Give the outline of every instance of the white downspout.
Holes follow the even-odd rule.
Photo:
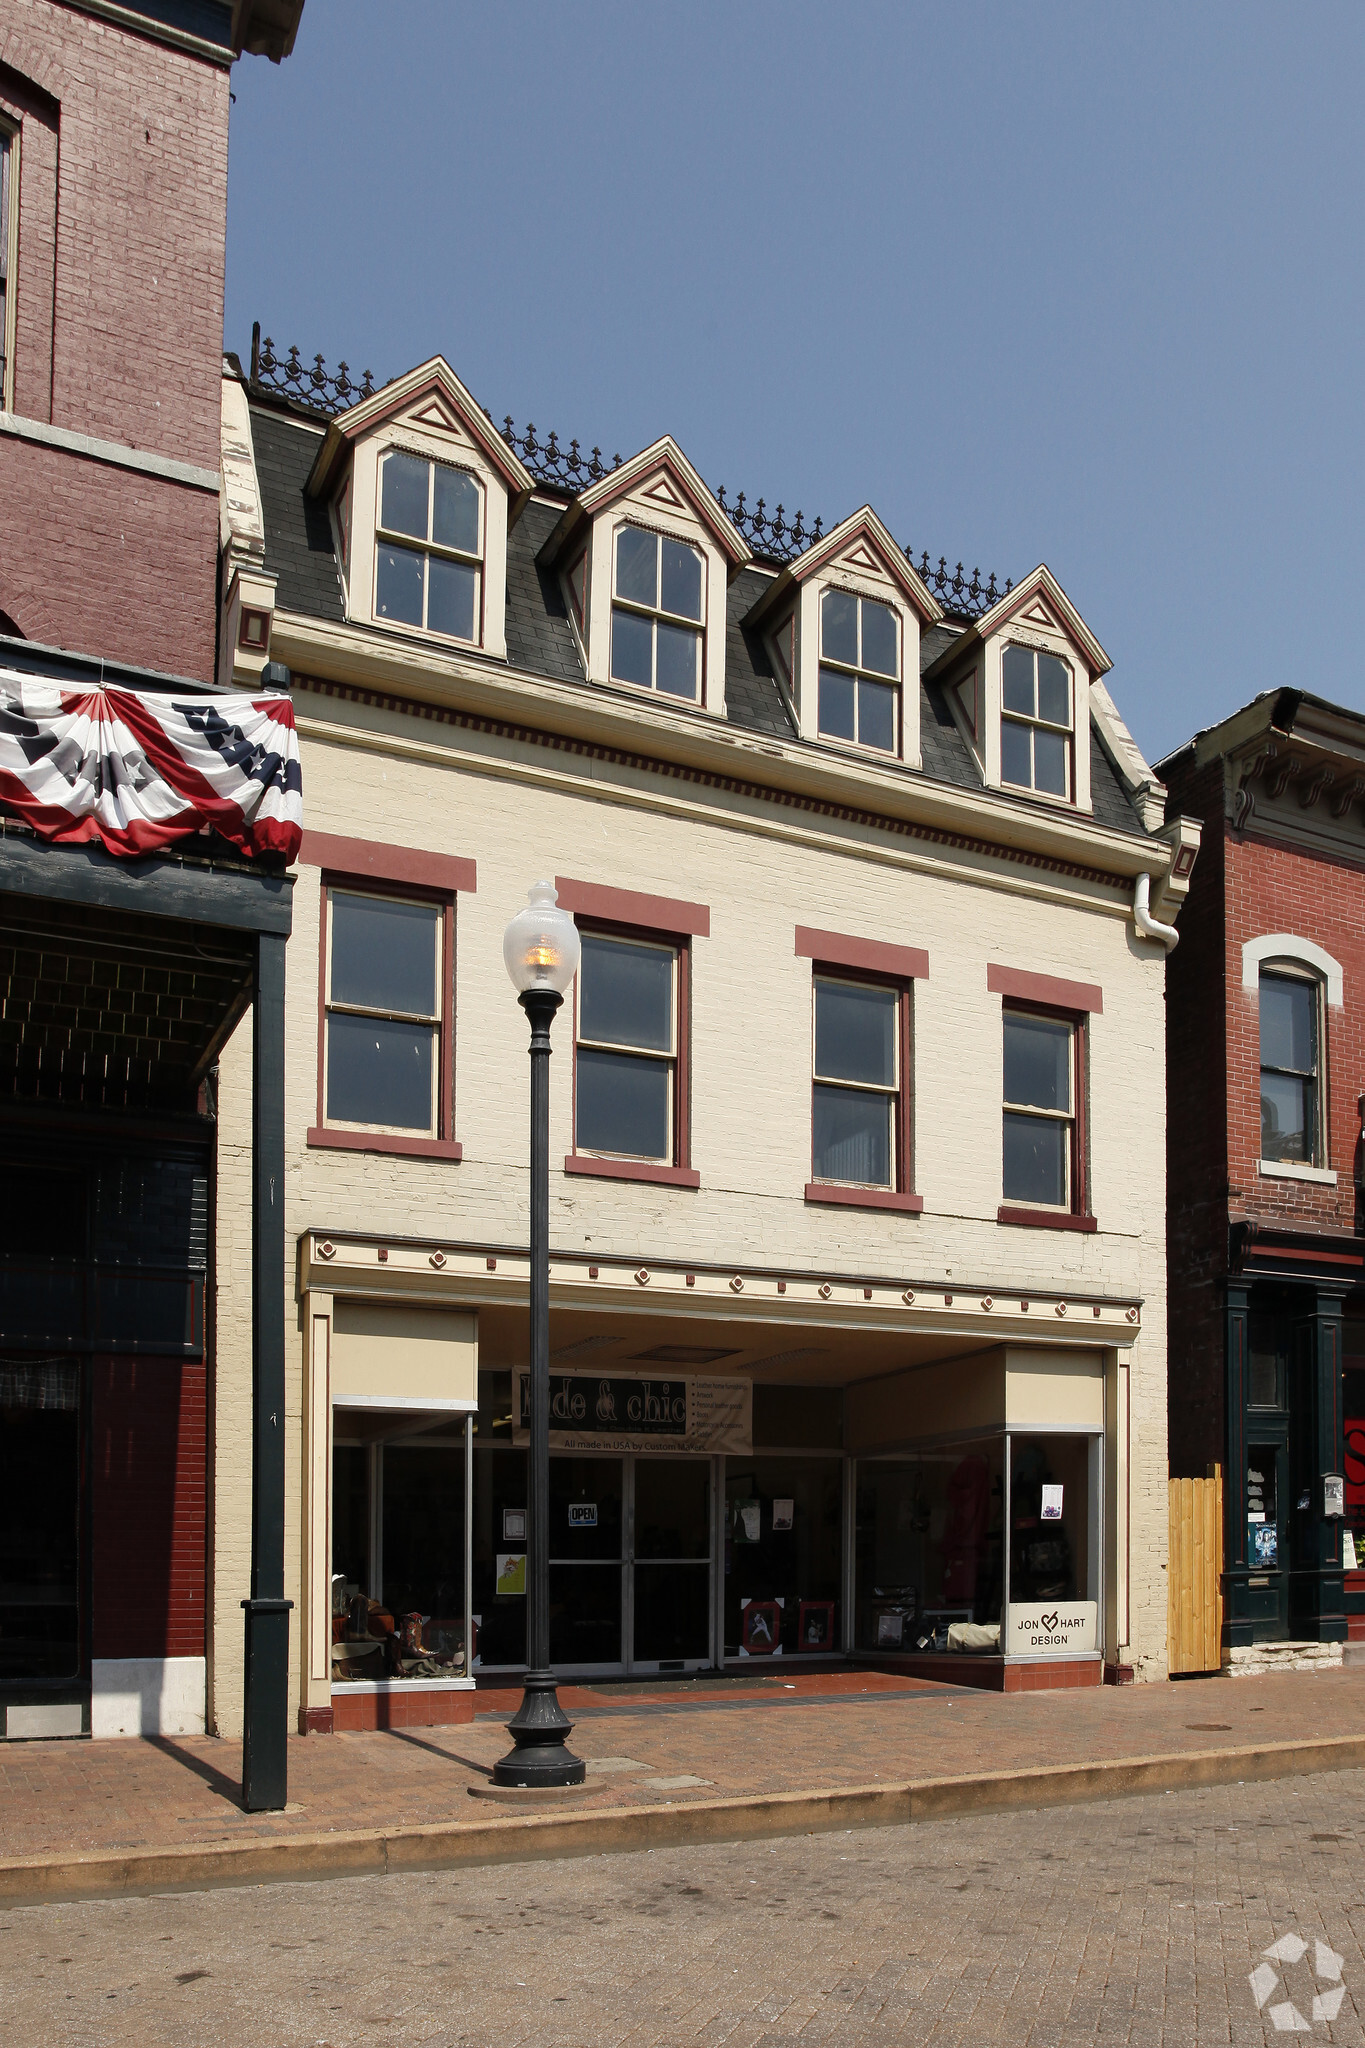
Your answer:
[[[1159,941],[1169,954],[1179,942],[1179,935],[1175,927],[1155,920],[1150,913],[1151,875],[1143,872],[1136,878],[1134,898],[1134,922],[1137,933],[1142,937]]]

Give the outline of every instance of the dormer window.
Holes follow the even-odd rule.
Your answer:
[[[393,449],[382,457],[376,541],[375,618],[471,642],[480,637],[483,491],[477,479],[466,470]]]
[[[820,611],[820,663],[818,681],[818,731],[822,736],[893,754],[899,752],[900,667],[897,613],[888,605],[838,589],[828,589],[822,595]]]
[[[1074,722],[1071,672],[1066,663],[1053,654],[1012,643],[1003,649],[1001,660],[1001,780],[1006,785],[1068,799],[1072,796],[1072,761]]]
[[[616,533],[611,626],[611,679],[697,702],[701,690],[704,565],[700,550],[677,539],[633,525],[623,525]]]

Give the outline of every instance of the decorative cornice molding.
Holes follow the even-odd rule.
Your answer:
[[[696,767],[485,716],[380,691],[332,681],[300,672],[293,677],[294,686],[318,695],[523,744],[681,782],[860,827],[877,829],[953,851],[983,856],[1100,887],[1123,887],[1127,878],[1109,871],[906,819],[896,818],[861,807],[837,804],[737,777],[720,776]]]

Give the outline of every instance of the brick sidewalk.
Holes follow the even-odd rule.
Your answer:
[[[1002,1696],[873,1673],[814,1674],[789,1680],[639,1693],[622,1686],[564,1687],[560,1697],[575,1721],[573,1748],[590,1763],[586,1808],[822,1789],[1365,1733],[1365,1675],[1349,1671]],[[208,1738],[11,1743],[0,1748],[0,1858],[187,1846],[402,1825],[482,1823],[504,1810],[467,1796],[508,1746],[503,1724],[521,1695],[481,1691],[474,1722],[458,1727],[290,1739],[290,1806],[283,1815],[246,1815],[239,1802],[240,1745]]]

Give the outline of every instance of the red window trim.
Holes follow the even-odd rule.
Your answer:
[[[332,1149],[391,1155],[443,1159],[457,1162],[462,1159],[462,1146],[458,1141],[420,1137],[409,1137],[387,1132],[369,1133],[365,1131],[314,1126],[306,1134],[309,1149]]]
[[[298,859],[300,864],[316,866],[350,880],[383,885],[397,884],[441,894],[476,893],[477,869],[475,860],[382,843],[304,830]]]
[[[1022,1014],[1049,1015],[1071,1026],[1073,1033],[1073,1098],[1071,1182],[1072,1206],[1068,1211],[1001,1202],[997,1212],[997,1222],[1042,1228],[1047,1227],[1074,1230],[1096,1230],[1097,1222],[1090,1210],[1088,1175],[1088,1012],[1038,1001],[1002,1003],[1002,1021],[1007,1008]],[[1053,988],[1072,985],[1052,982]],[[1029,977],[1039,981],[1046,977]]]
[[[924,1208],[924,1198],[918,1194],[836,1183],[807,1182],[803,1196],[807,1203],[853,1207],[913,1214],[921,1214]]]
[[[1003,1204],[997,1210],[997,1222],[1007,1225],[1087,1232],[1095,1232],[1098,1227],[1096,1218],[1090,1214],[1039,1209]]]
[[[455,889],[420,887],[409,880],[326,867],[321,875],[319,937],[316,1120],[305,1141],[309,1148],[461,1161],[463,1148],[454,1137],[454,1089]],[[438,1043],[439,1071],[436,1136],[331,1128],[325,1122],[326,969],[330,898],[334,885],[352,889],[359,883],[374,893],[388,893],[438,903],[442,910],[442,1003]],[[440,861],[444,867],[457,866],[473,871],[474,863],[447,857],[418,855],[417,859]],[[331,840],[332,846],[363,846],[365,842]]]
[[[797,957],[809,958],[820,964],[863,971],[871,974],[903,981],[929,977],[929,957],[927,951],[810,928],[797,926],[795,930],[795,953]]]
[[[637,935],[674,940],[688,936],[710,936],[710,906],[580,881],[558,875],[555,880],[559,904],[576,916],[620,927],[635,927]]]
[[[890,1209],[910,1213],[922,1213],[924,1199],[913,1191],[914,1139],[913,1038],[912,992],[914,979],[928,976],[927,956],[911,949],[885,948],[924,961],[924,976],[891,972],[831,956],[823,948],[818,955],[803,954],[799,943],[803,928],[798,928],[798,956],[812,958],[812,1026],[815,976],[831,969],[843,978],[896,989],[899,1085],[895,1116],[895,1186],[889,1190],[846,1183],[810,1181],[805,1186],[805,1201],[851,1206]],[[814,1038],[812,1029],[811,1107],[810,1156],[813,1164],[814,1069]],[[811,933],[821,939],[835,935]]]
[[[626,1158],[571,1154],[565,1157],[563,1167],[564,1173],[604,1179],[615,1179],[695,1189],[700,1187],[700,1172],[694,1169]]]
[[[576,909],[574,917],[582,930],[669,946],[677,955],[676,994],[677,1008],[673,1103],[673,1161],[669,1163],[574,1153],[565,1156],[564,1171],[601,1178],[628,1179],[683,1186],[700,1186],[700,1175],[691,1168],[690,1141],[691,1092],[690,1088],[691,968],[690,933],[663,925],[642,925]],[[577,1145],[577,1013],[578,975],[571,991],[573,1067],[571,1110],[573,1141]],[[590,895],[642,905],[661,901],[621,890],[587,890]],[[697,910],[705,907],[680,904],[675,909]],[[555,882],[563,905],[562,884]]]
[[[1102,1014],[1103,1010],[1102,988],[1096,986],[991,963],[987,967],[987,991],[1028,1005],[1049,1007],[1072,1013]]]

